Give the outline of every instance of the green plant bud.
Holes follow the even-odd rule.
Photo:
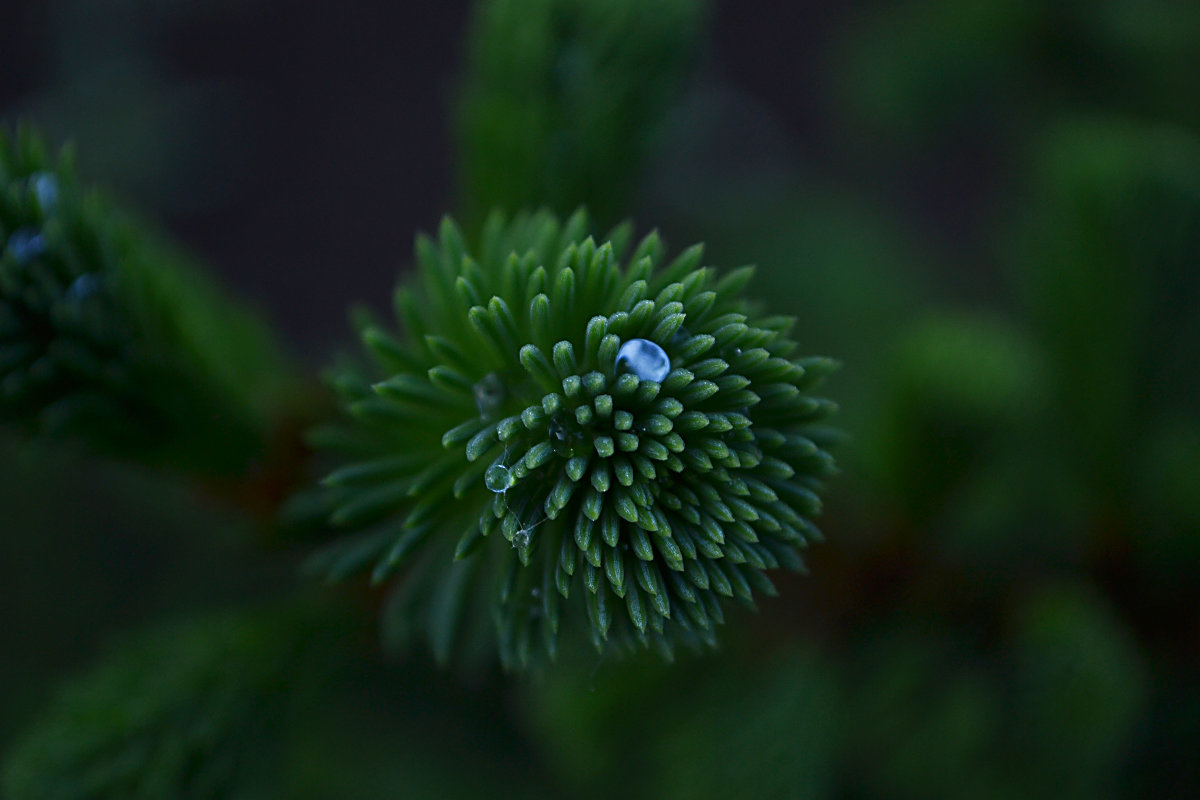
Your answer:
[[[264,328],[251,314],[230,301],[172,248],[95,194],[79,187],[69,157],[52,157],[38,137],[24,130],[11,138],[0,131],[0,421],[34,433],[80,440],[106,454],[215,474],[240,473],[263,448],[292,383],[285,360]]]
[[[803,566],[796,551],[817,535],[809,518],[819,512],[821,482],[833,469],[816,426],[834,407],[806,392],[834,363],[826,359],[794,359],[795,344],[776,329],[759,327],[752,306],[692,249],[670,262],[652,233],[625,262],[629,236],[622,229],[595,244],[582,211],[563,222],[545,212],[489,219],[480,248],[468,252],[454,223],[444,222],[438,242],[419,241],[411,304],[402,316],[407,333],[400,356],[373,346],[374,328],[363,334],[376,365],[375,380],[345,372],[332,377],[348,409],[340,435],[321,438],[348,461],[325,480],[330,523],[349,532],[313,558],[312,568],[332,579],[375,567],[375,580],[400,576],[384,613],[390,633],[424,630],[442,657],[477,618],[492,619],[501,660],[509,668],[523,667],[555,648],[559,621],[547,613],[546,593],[562,595],[562,630],[585,626],[601,648],[715,644],[713,622],[722,616],[717,594],[752,606],[754,591],[774,591],[762,569]],[[434,380],[452,352],[458,381]],[[716,375],[716,380],[696,379],[696,370]]]

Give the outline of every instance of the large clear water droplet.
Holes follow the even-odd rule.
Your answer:
[[[514,534],[512,542],[515,548],[525,548],[530,544],[531,536],[530,529],[522,528]]]
[[[41,255],[46,251],[45,237],[40,233],[30,228],[21,228],[11,234],[7,243],[6,249],[18,264],[24,264]]]
[[[512,486],[513,482],[513,478],[509,469],[503,465],[495,464],[488,468],[484,476],[485,484],[489,490],[495,493],[502,493]]]
[[[497,373],[489,373],[474,385],[473,391],[477,409],[482,417],[492,417],[497,413],[507,396],[507,389]]]
[[[617,353],[616,364],[618,368],[623,366],[642,380],[658,382],[662,382],[670,372],[671,367],[670,360],[664,349],[654,342],[644,339],[631,339],[623,344]]]

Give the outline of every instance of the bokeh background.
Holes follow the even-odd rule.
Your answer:
[[[466,1],[427,4],[168,0],[5,0],[0,37],[0,125],[31,120],[55,143],[74,142],[80,173],[167,230],[274,323],[299,359],[315,371],[353,343],[345,311],[358,302],[384,311],[419,230],[432,230],[447,210],[471,220],[490,197],[590,207],[602,220],[630,216],[677,246],[703,239],[711,264],[761,266],[752,290],[773,310],[795,315],[803,350],[839,357],[845,367],[827,386],[849,435],[822,525],[828,541],[807,554],[811,575],[780,578],[781,596],[727,623],[721,652],[664,666],[651,658],[614,662],[571,651],[545,676],[460,675],[435,669],[423,651],[380,652],[361,596],[296,586],[302,548],[268,541],[230,505],[167,476],[3,433],[0,453],[0,751],[34,764],[45,741],[75,742],[84,754],[103,723],[62,714],[62,692],[128,692],[133,707],[151,680],[126,675],[157,657],[182,663],[160,690],[179,698],[225,661],[212,636],[264,665],[296,657],[271,637],[288,626],[238,617],[300,590],[309,605],[346,604],[305,617],[335,658],[303,657],[306,680],[282,693],[267,666],[239,694],[199,700],[188,724],[245,734],[204,738],[210,750],[241,765],[236,792],[166,783],[143,796],[328,797],[564,796],[725,797],[1189,797],[1200,779],[1200,185],[1200,5],[1164,0],[1035,3],[1016,0],[655,3],[641,35],[595,44],[571,26],[528,41],[553,53],[555,88],[580,106],[557,123],[526,184],[486,165],[507,134],[477,109],[506,80]]]

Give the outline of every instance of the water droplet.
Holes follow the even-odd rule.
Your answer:
[[[660,382],[670,373],[670,360],[663,348],[654,342],[644,339],[633,339],[624,343],[619,350],[616,359],[616,366],[624,366],[642,380]]]
[[[530,542],[531,536],[529,529],[523,528],[515,533],[513,537],[513,546],[519,548],[524,548],[528,546]]]
[[[68,287],[64,294],[64,299],[77,303],[81,303],[101,292],[104,284],[103,278],[95,273],[84,273],[76,278]]]
[[[58,180],[54,175],[44,172],[38,172],[31,175],[28,180],[29,186],[43,211],[51,211],[57,203],[59,192]]]
[[[548,430],[548,436],[554,450],[557,455],[569,457],[574,454],[574,442],[575,436],[572,431],[565,426],[556,418],[549,421]]]
[[[44,253],[46,249],[46,244],[43,234],[28,228],[22,228],[13,232],[9,238],[6,249],[18,264],[24,264]]]
[[[489,490],[495,493],[502,493],[512,486],[513,479],[509,469],[503,465],[495,464],[488,468],[485,474],[485,484]]]
[[[473,390],[477,408],[481,416],[490,417],[494,415],[506,399],[507,392],[504,384],[497,373],[489,373],[474,385]]]

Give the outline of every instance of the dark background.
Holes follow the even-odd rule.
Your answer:
[[[453,203],[450,120],[470,4],[456,1],[423,4],[295,2],[282,13],[269,2],[5,2],[5,25],[0,30],[0,111],[6,119],[29,117],[58,142],[75,141],[84,174],[114,190],[205,258],[232,285],[263,307],[300,351],[317,358],[348,336],[340,308],[388,295],[394,276],[407,262],[415,230],[431,230]],[[970,250],[998,160],[989,140],[976,137],[939,151],[936,164],[916,157],[883,170],[859,156],[875,147],[869,132],[844,124],[833,101],[839,40],[854,23],[878,14],[882,3],[843,3],[716,3],[697,87],[700,92],[730,91],[721,110],[722,148],[706,151],[698,168],[726,171],[746,163],[799,162],[812,177],[870,193],[890,212],[938,233],[942,244]],[[947,275],[969,287],[988,278]],[[643,226],[665,222],[639,213]]]

